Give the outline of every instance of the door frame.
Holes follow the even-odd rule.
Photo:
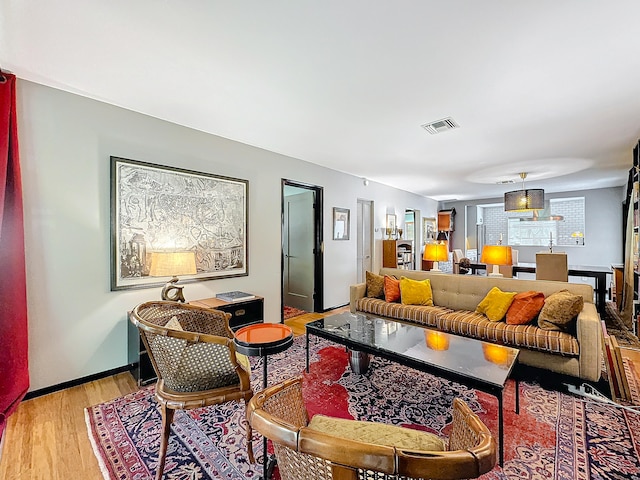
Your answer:
[[[369,234],[368,238],[370,245],[370,254],[371,272],[375,261],[375,229],[374,224],[375,220],[374,209],[374,201],[372,200],[361,198],[357,198],[357,207],[358,211],[355,216],[358,216],[361,204],[368,204],[370,209],[368,218],[367,220],[369,224]],[[356,243],[357,241],[356,251],[362,244],[365,237],[364,233],[360,233],[365,229],[362,228],[365,222],[364,216],[358,226],[357,224],[357,236]],[[358,271],[356,275],[360,275]],[[365,281],[364,277],[362,281]]]
[[[281,322],[284,318],[284,275],[285,259],[283,230],[284,228],[285,204],[285,197],[284,192],[285,186],[291,186],[309,190],[314,192],[315,199],[313,216],[314,220],[314,296],[313,300],[314,308],[314,312],[320,313],[324,312],[323,261],[324,246],[323,241],[323,187],[317,185],[309,184],[293,180],[282,178],[281,183],[281,280],[280,288],[281,292]]]

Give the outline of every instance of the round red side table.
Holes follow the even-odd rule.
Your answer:
[[[234,341],[237,352],[249,356],[259,356],[263,357],[263,388],[267,388],[267,359],[268,355],[279,353],[285,350],[291,346],[293,342],[293,333],[290,327],[282,324],[264,323],[259,323],[243,327],[236,331]],[[275,458],[269,458],[267,451],[267,438],[263,437],[264,460],[263,465],[263,479],[266,480],[270,478],[272,469],[275,464]]]

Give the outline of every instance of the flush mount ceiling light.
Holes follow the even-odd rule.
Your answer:
[[[504,201],[505,211],[527,211],[543,209],[544,207],[544,189],[525,189],[525,179],[528,173],[519,173],[522,180],[522,189],[516,191],[506,192],[504,196]]]

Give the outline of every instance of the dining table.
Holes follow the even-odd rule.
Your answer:
[[[607,281],[607,275],[612,275],[612,270],[610,266],[568,265],[568,275],[576,277],[590,277],[595,279],[595,285],[594,289],[595,297],[595,303],[598,310],[601,314],[605,311],[606,303]],[[536,263],[518,263],[511,266],[514,276],[520,273],[536,273]],[[469,267],[473,275],[480,271],[486,271],[487,267],[485,263],[471,263]]]

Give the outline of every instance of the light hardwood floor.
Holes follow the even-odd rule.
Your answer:
[[[89,440],[84,417],[84,408],[107,401],[137,390],[137,385],[130,373],[126,372],[22,402],[16,412],[9,418],[5,436],[2,457],[0,461],[0,480],[18,480],[37,479],[42,480],[99,479],[103,478]]]
[[[71,480],[99,480],[103,478],[89,440],[84,415],[84,408],[108,401],[136,390],[137,386],[132,376],[127,372],[22,402],[18,409],[9,419],[5,435],[3,451],[0,461],[0,480]],[[310,321],[343,311],[349,311],[346,307],[323,314],[310,313],[286,321],[297,335],[304,333],[304,325]],[[640,372],[640,352],[623,350],[623,354],[633,359]]]
[[[88,437],[84,414],[84,408],[108,401],[138,390],[136,382],[130,373],[126,372],[22,402],[16,412],[9,418],[0,459],[0,480],[90,480],[103,478]],[[348,311],[348,306],[321,314],[312,312],[284,322],[292,327],[295,335],[305,334],[304,324],[343,311]]]
[[[349,311],[349,307],[345,306],[340,308],[329,311],[325,313],[309,313],[301,315],[285,321],[284,323],[292,328],[294,335],[302,335],[306,333],[305,326],[306,324],[312,321],[314,321],[327,316]]]

